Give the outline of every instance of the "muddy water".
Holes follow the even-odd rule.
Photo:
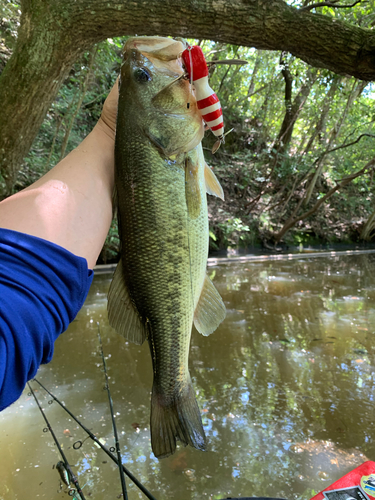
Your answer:
[[[96,322],[100,324],[124,461],[133,474],[159,499],[215,499],[240,496],[281,496],[291,499],[307,499],[367,459],[375,460],[375,350],[373,336],[375,325],[375,254],[343,257],[217,264],[209,267],[209,272],[226,303],[228,314],[224,324],[208,339],[193,332],[190,360],[191,371],[209,443],[209,452],[203,453],[183,447],[173,456],[161,461],[155,459],[150,449],[149,426],[149,406],[152,377],[148,347],[129,345],[108,326],[106,318],[106,297],[111,275],[101,275],[96,277],[85,305],[67,332],[57,340],[53,361],[39,370],[38,378],[99,437],[103,438],[109,446],[113,445],[110,416],[99,354]],[[60,489],[59,476],[53,467],[60,459],[49,432],[42,432],[45,425],[33,399],[26,390],[18,402],[0,414],[0,499],[68,499],[67,490]],[[120,498],[121,486],[115,466],[89,439],[79,449],[74,451],[72,444],[86,436],[56,403],[50,404],[39,389],[37,394],[70,462],[82,485],[86,498],[104,500]],[[145,497],[128,481],[130,500]]]

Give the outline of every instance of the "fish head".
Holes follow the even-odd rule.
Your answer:
[[[198,145],[204,135],[204,125],[198,110],[196,99],[192,85],[184,76],[181,54],[185,47],[182,42],[167,38],[159,37],[136,37],[128,40],[124,48],[124,60],[121,68],[120,89],[120,95],[125,103],[123,109],[119,108],[119,112],[125,112],[129,119],[134,120],[134,124],[163,155],[168,157],[189,151]]]

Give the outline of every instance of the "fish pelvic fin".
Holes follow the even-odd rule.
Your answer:
[[[168,457],[174,453],[176,449],[176,441],[178,440],[184,445],[190,445],[201,451],[206,451],[206,439],[202,423],[199,408],[195,396],[191,380],[189,374],[187,386],[178,395],[175,399],[165,396],[154,381],[152,393],[151,406],[151,442],[154,455],[159,459]]]
[[[224,193],[222,187],[219,182],[215,174],[211,168],[206,164],[205,163],[204,175],[205,179],[206,191],[208,194],[213,195],[220,198],[224,201]]]
[[[118,264],[108,292],[108,305],[107,305],[109,324],[121,335],[127,340],[133,343],[140,345],[145,341],[147,334],[146,326],[142,321],[138,312],[133,304],[124,280],[122,260]]]
[[[205,336],[207,336],[214,332],[226,316],[226,309],[222,299],[209,277],[206,275],[201,293],[194,315],[194,324],[199,333]]]

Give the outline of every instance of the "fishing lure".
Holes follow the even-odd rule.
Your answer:
[[[218,139],[213,148],[212,152],[215,153],[220,146],[225,140],[223,117],[221,105],[217,95],[209,85],[208,80],[208,67],[201,47],[197,46],[191,46],[187,44],[187,48],[182,52],[181,56],[187,73],[191,83],[195,88],[198,109],[204,121]]]
[[[56,465],[56,468],[59,473],[61,480],[66,486],[70,486],[70,480],[68,471],[63,461],[59,461]]]

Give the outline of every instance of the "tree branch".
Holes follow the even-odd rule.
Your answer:
[[[253,47],[258,49],[286,51],[315,67],[326,68],[339,74],[350,75],[369,81],[375,80],[375,32],[355,26],[343,21],[290,6],[283,0],[154,0],[148,0],[146,10],[144,0],[118,0],[111,2],[104,0],[65,0],[61,2],[47,2],[43,0],[22,0],[22,12],[16,47],[0,76],[0,175],[6,183],[6,193],[11,193],[22,159],[27,153],[48,109],[70,68],[80,55],[97,43],[107,38],[135,34],[207,39],[229,44]]]
[[[351,146],[357,143],[364,137],[370,137],[375,138],[375,135],[367,133],[363,133],[354,141],[350,143],[341,145],[326,151],[324,154],[325,155],[327,154],[335,151],[341,149]]]
[[[292,227],[298,222],[303,220],[307,218],[317,211],[321,205],[337,191],[345,186],[351,182],[351,181],[367,172],[369,169],[373,169],[375,164],[375,158],[373,158],[360,170],[354,173],[343,179],[334,187],[330,189],[326,195],[316,202],[314,206],[311,209],[299,216],[289,219],[279,233],[277,233],[275,239],[278,243],[286,233]]]
[[[333,8],[351,8],[353,7],[362,1],[363,0],[356,0],[353,4],[347,5],[336,5],[336,3],[328,1],[326,2],[317,3],[306,6],[303,7],[298,10],[300,11],[309,11],[315,8],[327,6]]]

